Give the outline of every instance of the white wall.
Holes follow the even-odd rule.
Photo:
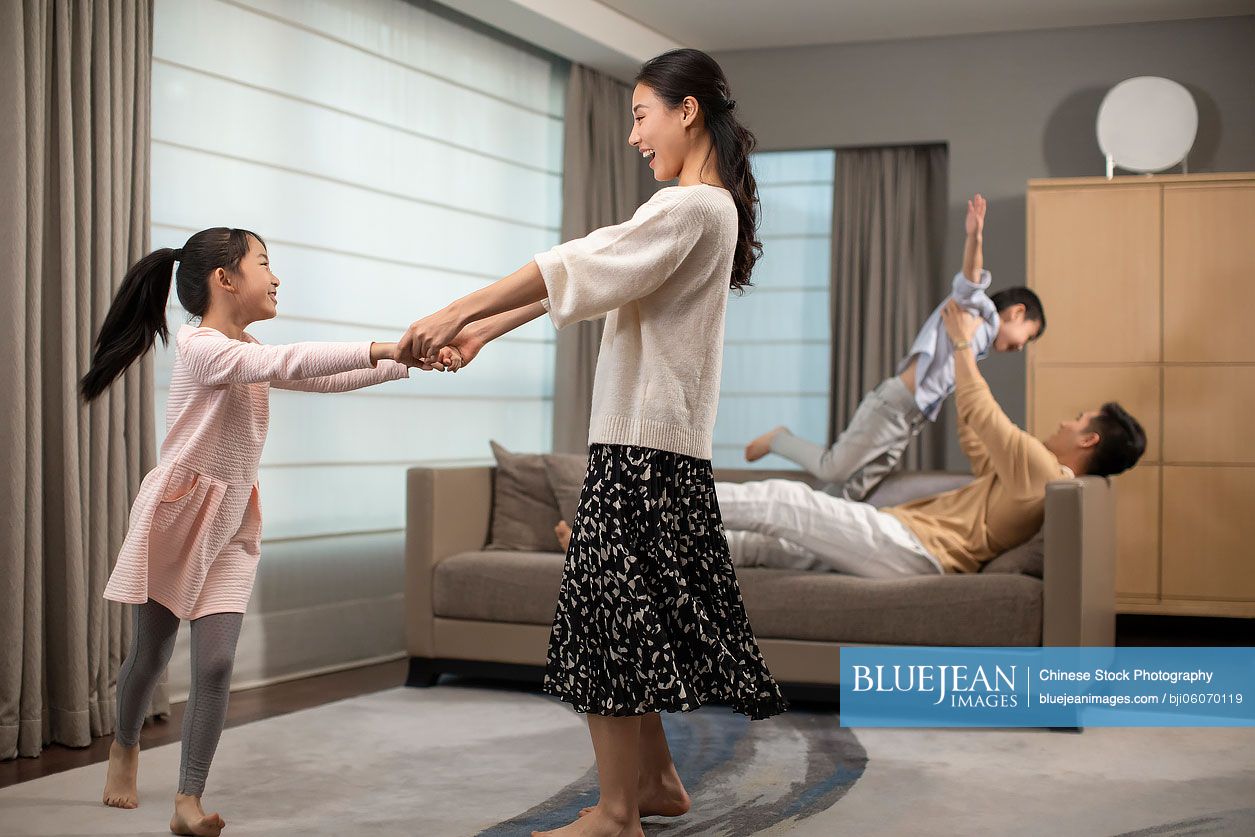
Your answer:
[[[396,339],[411,321],[509,272],[558,241],[561,210],[562,113],[566,68],[563,62],[404,0],[157,0],[154,32],[152,186],[153,245],[178,247],[196,230],[219,225],[252,229],[266,238],[274,270],[282,281],[278,319],[249,329],[262,341]],[[458,376],[430,373],[353,394],[325,395],[273,391],[271,425],[260,476],[265,525],[262,563],[237,662],[236,684],[400,652],[404,471],[415,463],[484,461],[489,437],[519,450],[547,450],[552,436],[553,330],[543,319],[515,332]],[[158,417],[162,428],[172,350],[158,357]],[[181,649],[172,668],[172,692],[186,685],[186,655]],[[171,295],[171,330],[188,318]]]

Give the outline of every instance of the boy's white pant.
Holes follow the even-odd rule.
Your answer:
[[[872,578],[884,578],[943,573],[941,565],[900,520],[869,505],[835,497],[793,480],[774,479],[740,484],[716,482],[717,498],[735,565],[831,571]]]

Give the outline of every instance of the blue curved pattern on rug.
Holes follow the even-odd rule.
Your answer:
[[[801,821],[834,805],[862,775],[868,755],[852,731],[838,726],[837,713],[796,710],[755,723],[727,708],[711,706],[687,713],[663,714],[664,726],[675,763],[692,799],[692,810],[680,819],[650,818],[644,821],[646,833],[678,837],[697,835],[749,836],[782,823]],[[479,833],[484,837],[505,837],[561,827],[577,818],[580,808],[595,804],[598,797],[596,767],[529,810]]]

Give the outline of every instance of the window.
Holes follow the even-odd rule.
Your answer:
[[[278,318],[249,329],[262,342],[392,340],[414,320],[515,269],[559,241],[565,63],[447,17],[432,7],[393,0],[158,0],[155,15],[152,118],[152,237],[154,246],[180,246],[192,232],[215,225],[253,229],[267,240],[274,270],[281,280]],[[412,373],[412,379],[343,395],[272,392],[271,430],[261,467],[268,540],[402,529],[404,470],[413,464],[488,460],[488,438],[519,450],[548,450],[551,438],[554,336],[546,320],[518,329],[477,360],[474,374]],[[173,348],[158,353],[156,403],[160,441]],[[169,316],[172,332],[189,319],[172,293]]]
[[[744,447],[750,440],[778,425],[786,425],[796,434],[822,444],[827,440],[831,339],[829,317],[830,254],[835,151],[761,152],[752,156],[760,194],[762,255],[751,278],[754,284],[743,296],[730,296],[727,313],[722,384],[714,448],[714,466],[781,468],[782,460],[767,458],[749,466],[744,459]]]

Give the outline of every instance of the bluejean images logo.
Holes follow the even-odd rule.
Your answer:
[[[1255,648],[975,647],[843,647],[841,654],[841,725],[846,726],[919,726],[1068,727],[1091,726],[1255,726]]]
[[[852,666],[854,682],[851,689],[856,693],[872,691],[882,694],[888,692],[914,692],[935,697],[934,706],[948,701],[950,706],[962,708],[1015,708],[1022,705],[1022,698],[1017,693],[1016,667],[995,664],[991,666],[910,664],[906,665],[856,665]],[[1027,676],[1027,666],[1021,674]]]

